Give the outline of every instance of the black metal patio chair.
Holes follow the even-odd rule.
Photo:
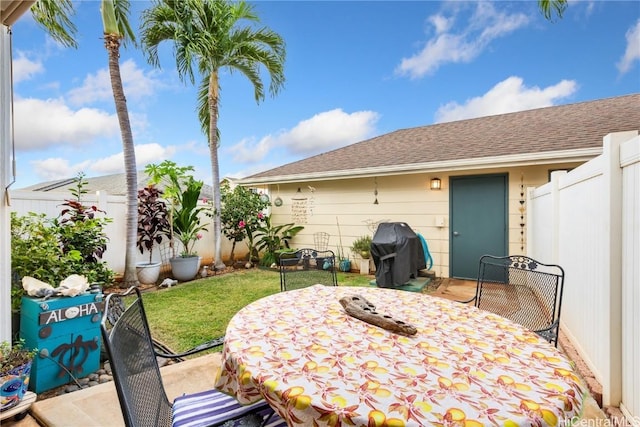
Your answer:
[[[298,289],[317,284],[321,284],[331,286],[337,286],[336,259],[334,252],[330,250],[326,250],[322,251],[310,248],[305,248],[279,256],[279,264],[281,292],[294,289]]]
[[[475,296],[469,300],[459,302],[468,303],[473,301],[478,308],[489,311],[502,316],[522,325],[535,332],[557,347],[564,278],[564,270],[559,265],[545,264],[528,257],[515,255],[500,257],[485,255],[480,258],[476,292]]]
[[[101,331],[105,348],[110,362],[115,385],[122,413],[126,426],[131,427],[147,426],[152,427],[173,426],[177,427],[214,426],[254,426],[283,427],[287,424],[278,416],[264,400],[248,405],[242,405],[234,398],[214,389],[192,394],[179,396],[173,402],[169,401],[164,388],[157,358],[167,357],[171,358],[185,356],[186,354],[165,354],[157,352],[152,341],[140,290],[133,286],[122,294],[113,293],[106,296],[101,325]],[[121,311],[124,297],[131,301],[123,312]],[[191,354],[209,348],[205,346],[187,353]]]

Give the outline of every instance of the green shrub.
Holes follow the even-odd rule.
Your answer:
[[[372,236],[366,235],[360,237],[353,242],[351,248],[352,252],[360,256],[364,259],[370,258],[370,252],[372,240]]]
[[[30,213],[19,217],[16,212],[11,212],[12,300],[12,309],[19,309],[21,297],[24,293],[22,287],[22,277],[30,276],[56,287],[64,279],[73,274],[85,276],[90,283],[98,282],[108,287],[112,284],[114,275],[105,262],[100,261],[109,240],[103,230],[110,219],[96,217],[95,213],[100,211],[94,206],[86,206],[81,203],[81,196],[84,192],[83,187],[83,176],[80,174],[77,188],[71,191],[76,200],[66,200],[59,218],[48,218],[43,214]]]
[[[265,251],[260,261],[260,265],[268,267],[273,263],[277,261],[276,251],[289,248],[289,241],[305,227],[303,226],[297,226],[293,223],[289,223],[275,226],[271,226],[271,215],[264,217],[264,224],[259,226],[255,235],[257,241],[256,248],[260,251]]]

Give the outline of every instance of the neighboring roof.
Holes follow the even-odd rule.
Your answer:
[[[289,182],[408,173],[533,164],[542,161],[553,163],[572,161],[585,161],[600,154],[602,150],[603,137],[612,132],[640,130],[640,94],[632,94],[613,98],[537,109],[399,130],[259,173],[237,181],[240,185]]]
[[[98,191],[103,191],[111,195],[126,195],[126,180],[124,172],[117,174],[107,175],[96,177],[85,177],[87,184],[84,188],[90,193]],[[72,177],[54,181],[50,181],[37,184],[20,189],[26,191],[57,192],[66,192],[76,187],[77,177]],[[149,177],[142,171],[137,171],[137,188],[141,189],[148,185]],[[201,197],[211,199],[213,192],[210,185],[204,184],[201,193]],[[162,182],[158,188],[163,188]]]

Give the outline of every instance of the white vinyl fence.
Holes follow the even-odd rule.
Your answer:
[[[105,232],[109,239],[106,251],[102,259],[118,274],[123,274],[125,263],[125,237],[126,233],[125,216],[126,209],[125,204],[126,196],[107,195],[103,191],[95,194],[86,194],[81,198],[84,205],[95,205],[100,209],[106,212],[105,216],[114,220],[106,226]],[[10,209],[20,215],[24,215],[30,212],[43,213],[50,218],[56,218],[60,214],[61,206],[65,199],[72,199],[73,195],[61,192],[10,191]],[[214,255],[214,248],[213,225],[207,226],[207,231],[202,231],[203,237],[195,243],[195,250],[202,259],[203,264],[212,262]],[[223,235],[222,242],[222,249],[223,259],[227,259],[230,253],[231,243]],[[167,261],[161,258],[161,248],[156,248],[153,252],[153,261]],[[138,261],[147,261],[149,257],[148,253],[142,254],[138,251]],[[244,243],[239,243],[235,254],[245,251]],[[212,220],[202,214],[202,223],[206,224]]]
[[[619,407],[634,425],[640,425],[640,301],[640,138],[637,131],[610,134],[604,137],[603,154],[570,172],[553,172],[550,183],[529,191],[527,202],[528,236],[527,254],[544,262],[557,263],[565,269],[565,286],[561,317],[561,328],[584,359],[603,388],[603,405]]]

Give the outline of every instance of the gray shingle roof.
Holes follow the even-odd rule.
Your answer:
[[[84,177],[88,184],[83,188],[90,193],[98,191],[103,191],[111,195],[126,195],[126,181],[124,172],[118,174],[114,174],[95,177]],[[21,189],[27,191],[58,192],[68,192],[77,186],[77,177],[58,180],[35,184]],[[137,188],[141,189],[148,185],[149,179],[147,175],[142,171],[137,171]],[[211,200],[213,192],[210,185],[204,184],[200,195]],[[164,188],[162,181],[158,186],[160,189]]]
[[[241,181],[264,180],[273,177],[303,175],[317,173],[329,175],[334,171],[388,167],[399,167],[426,163],[468,159],[472,164],[474,159],[489,157],[602,147],[602,138],[609,133],[640,129],[640,94],[633,94],[618,97],[484,117],[399,130],[259,173],[246,178]]]

